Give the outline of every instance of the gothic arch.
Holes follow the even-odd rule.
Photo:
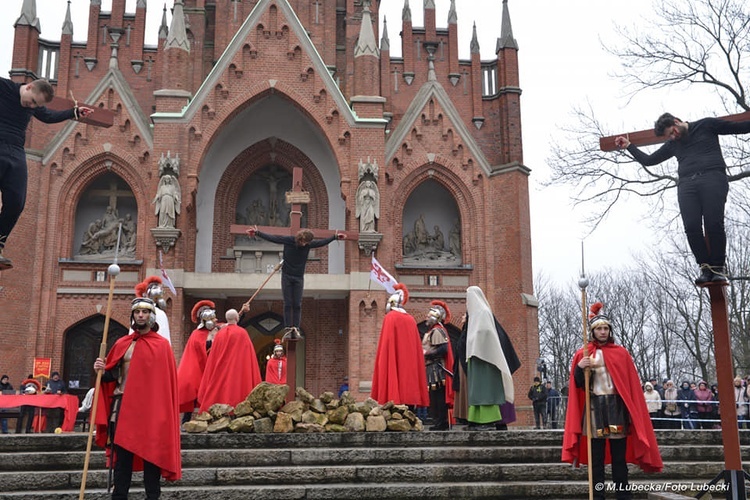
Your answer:
[[[77,211],[83,196],[92,184],[98,179],[105,175],[113,175],[118,177],[129,187],[133,194],[137,212],[141,213],[139,207],[144,206],[142,198],[145,192],[141,176],[135,169],[119,157],[107,153],[91,157],[80,165],[68,178],[61,188],[60,192],[59,207],[63,227],[75,228]],[[60,246],[58,250],[60,257],[70,258],[77,253],[74,248],[76,239],[75,230],[64,234],[60,234]],[[137,217],[135,221],[137,234],[142,235],[146,230],[146,217]]]
[[[409,200],[414,192],[426,182],[433,181],[445,189],[455,203],[458,211],[459,221],[463,229],[467,221],[477,221],[478,212],[476,203],[474,199],[475,194],[468,189],[465,182],[449,168],[439,163],[430,163],[413,169],[402,181],[392,204],[395,207],[406,207]],[[399,253],[403,256],[405,227],[403,210],[401,213],[394,213],[394,235],[398,240],[395,249],[400,249]],[[462,263],[465,264],[474,260],[472,253],[473,245],[468,244],[469,235],[467,231],[461,230],[461,245]]]
[[[310,206],[317,208],[308,212],[307,226],[315,228],[326,227],[329,215],[327,189],[321,174],[313,162],[296,147],[284,141],[273,139],[266,139],[247,148],[228,165],[217,187],[214,205],[215,221],[213,239],[214,243],[212,261],[215,265],[228,248],[234,246],[234,236],[229,233],[230,225],[235,223],[235,212],[240,194],[246,182],[260,170],[269,165],[276,165],[291,174],[294,167],[301,167],[303,171],[303,186],[310,194]]]

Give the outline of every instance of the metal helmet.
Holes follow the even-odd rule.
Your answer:
[[[389,298],[386,305],[386,313],[395,308],[402,309],[404,305],[408,302],[409,295],[408,290],[405,285],[399,283],[394,286],[395,291]]]
[[[614,342],[612,320],[607,316],[601,313],[604,304],[598,301],[590,306],[590,310],[588,322],[588,327],[590,336],[593,340],[593,333],[595,328],[602,325],[606,325],[609,326],[609,335],[608,342]]]
[[[195,304],[191,312],[191,318],[194,323],[198,323],[198,328],[205,328],[212,330],[216,324],[216,320],[215,303],[209,300],[202,300]],[[205,324],[207,320],[211,326],[210,327]]]
[[[160,309],[165,310],[166,308],[166,302],[164,299],[164,290],[162,286],[162,279],[158,276],[151,276],[135,287],[137,297],[145,297],[151,299]]]
[[[136,329],[135,316],[135,311],[140,310],[149,310],[149,314],[148,327],[154,331],[158,331],[158,325],[156,322],[156,306],[153,300],[145,297],[138,297],[131,302],[131,328]]]
[[[437,323],[445,323],[450,321],[451,317],[450,311],[446,303],[438,300],[431,301],[431,306],[427,314],[427,319],[426,321],[429,326],[431,326]]]

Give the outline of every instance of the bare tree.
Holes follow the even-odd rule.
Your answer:
[[[630,97],[645,91],[667,91],[672,88],[710,86],[722,100],[725,110],[716,115],[750,110],[747,89],[750,82],[750,63],[748,59],[750,32],[750,5],[743,0],[654,0],[654,11],[635,28],[618,27],[617,31],[623,40],[621,46],[604,47],[623,62],[619,75]],[[577,123],[568,127],[566,141],[553,145],[549,162],[552,169],[549,184],[565,183],[576,188],[575,202],[595,207],[589,221],[594,228],[615,205],[632,197],[645,198],[654,213],[660,213],[665,205],[664,195],[676,186],[676,169],[673,161],[650,167],[644,167],[633,161],[625,152],[605,153],[599,150],[598,138],[616,133],[590,109],[579,109],[574,111]],[[730,182],[750,176],[747,151],[744,142],[733,139],[722,140]],[[746,203],[746,196],[734,194],[734,200],[742,206]],[[661,222],[671,223],[672,217]],[[682,115],[678,110],[672,110],[678,116]]]

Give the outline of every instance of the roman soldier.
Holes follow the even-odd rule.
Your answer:
[[[159,334],[171,343],[171,338],[170,334],[169,321],[165,311],[166,309],[166,302],[164,298],[164,290],[162,286],[162,279],[157,276],[150,276],[141,283],[135,286],[136,297],[143,297],[148,298],[154,302],[157,306],[155,312],[156,320],[159,325]]]
[[[395,292],[389,298],[386,304],[386,311],[378,344],[372,381],[371,397],[381,404],[392,401],[396,404],[405,404],[415,407],[419,406],[424,407],[429,406],[429,399],[424,361],[419,331],[415,319],[402,308],[408,301],[408,290],[404,284],[395,284]]]
[[[180,435],[176,364],[171,346],[158,332],[159,326],[156,320],[157,307],[151,299],[139,296],[131,304],[131,326],[135,333],[118,339],[107,354],[106,361],[98,357],[94,364],[94,370],[103,372],[95,423],[97,427],[96,442],[100,447],[111,446],[107,454],[109,463],[114,462],[114,482],[113,499],[127,499],[133,471],[144,470],[143,481],[147,498],[160,498],[160,475],[169,480],[178,480],[181,476]]]
[[[595,489],[594,498],[604,498],[605,463],[612,463],[612,478],[618,493],[617,498],[631,498],[628,486],[628,463],[635,463],[645,472],[660,472],[663,466],[652,425],[641,387],[640,379],[631,356],[626,349],[614,343],[611,320],[601,312],[603,305],[599,301],[591,306],[588,324],[590,341],[587,347],[588,356],[584,356],[584,348],[579,349],[575,354],[571,365],[568,408],[566,417],[562,456],[562,460],[577,466],[587,463],[591,467]],[[590,412],[586,416],[585,407],[585,369],[590,369]],[[586,437],[587,417],[591,420],[591,442],[592,456],[588,458]]]
[[[191,320],[198,325],[188,339],[178,369],[178,385],[180,412],[192,414],[195,404],[200,384],[205,369],[208,353],[214,336],[218,329],[216,328],[215,303],[209,300],[202,300],[195,304],[191,312]]]
[[[275,339],[275,345],[273,349],[273,356],[268,361],[266,367],[266,376],[265,381],[270,383],[283,385],[286,384],[287,378],[287,359],[280,339]]]
[[[427,381],[429,390],[430,412],[433,422],[429,430],[448,430],[450,426],[448,419],[448,409],[453,403],[452,375],[448,367],[453,367],[454,360],[447,330],[443,324],[450,321],[451,317],[450,311],[446,303],[438,300],[433,300],[427,315],[426,324],[429,329],[425,334],[422,340],[422,346],[425,360]]]

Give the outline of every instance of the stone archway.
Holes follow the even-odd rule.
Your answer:
[[[439,182],[429,178],[417,186],[409,196],[403,210],[403,263],[407,265],[411,264],[433,266],[459,266],[463,263],[461,243],[461,221],[459,208],[452,194]]]
[[[63,379],[71,386],[69,392],[76,395],[85,394],[89,388],[95,384],[95,374],[93,370],[94,361],[98,357],[104,328],[105,316],[101,315],[96,315],[82,321],[68,329],[65,334],[63,358],[64,362],[63,371]],[[107,341],[107,352],[120,337],[128,334],[128,328],[110,319]]]

